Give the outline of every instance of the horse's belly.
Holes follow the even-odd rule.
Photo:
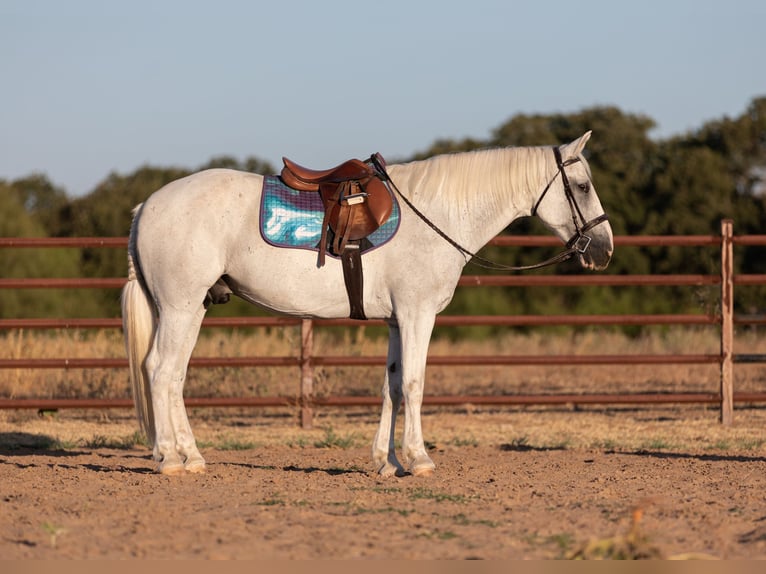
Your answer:
[[[234,292],[245,300],[271,311],[287,315],[333,318],[348,317],[351,311],[340,261],[329,258],[323,267],[317,267],[317,253],[292,249],[282,249],[263,245],[256,255],[239,261],[227,270],[228,281]],[[381,316],[380,305],[376,303],[375,307],[369,309],[370,316]],[[367,296],[372,300],[379,301],[378,297]]]

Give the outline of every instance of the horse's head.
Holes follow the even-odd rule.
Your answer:
[[[612,231],[595,189],[587,161],[582,154],[584,148],[591,135],[590,130],[573,142],[553,149],[552,164],[555,169],[549,169],[545,186],[532,209],[532,214],[539,216],[542,221],[576,253],[583,267],[598,270],[606,268],[613,254],[613,238]]]

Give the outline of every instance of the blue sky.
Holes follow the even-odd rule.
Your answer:
[[[89,192],[111,172],[128,173],[143,165],[197,167],[217,155],[256,156],[278,165],[283,154],[314,168],[379,151],[390,160],[405,158],[441,138],[484,137],[515,114],[574,112],[597,105],[614,105],[627,113],[645,114],[657,121],[656,138],[699,128],[705,121],[741,115],[754,97],[766,95],[766,3],[761,0],[644,0],[640,3],[605,0],[491,1],[334,1],[143,0],[0,0],[0,178],[13,179],[40,171],[73,196]]]

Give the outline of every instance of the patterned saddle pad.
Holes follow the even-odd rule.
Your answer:
[[[278,176],[265,176],[264,181],[260,214],[260,232],[265,241],[276,247],[308,249],[318,251],[324,215],[324,207],[319,193],[302,191],[298,191],[284,184]],[[390,240],[398,230],[400,217],[399,204],[394,196],[392,213],[387,221],[379,228],[362,241],[362,251],[367,251],[381,246]],[[327,255],[338,258],[328,250]]]

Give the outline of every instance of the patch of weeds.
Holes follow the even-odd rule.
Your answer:
[[[334,429],[330,426],[324,428],[325,436],[320,440],[314,442],[314,447],[319,448],[336,448],[347,449],[355,446],[357,439],[357,435],[353,433],[343,436],[336,434]]]
[[[52,523],[48,522],[44,522],[42,525],[43,530],[50,536],[50,543],[51,547],[56,548],[58,540],[58,536],[66,532],[66,529],[60,526],[57,526]]]
[[[766,443],[766,439],[746,438],[737,440],[736,446],[744,450],[753,450],[758,449]]]
[[[602,440],[597,440],[592,442],[589,447],[593,449],[608,450],[614,450],[618,445],[617,441],[610,439],[606,439]]]
[[[744,509],[736,506],[735,506],[728,509],[729,514],[736,516],[743,516],[744,514]]]
[[[530,546],[537,546],[541,544],[541,539],[540,535],[536,532],[531,532],[521,537],[521,540],[525,543]]]
[[[457,534],[451,531],[438,531],[437,534],[437,538],[441,540],[451,540],[449,539],[457,538],[459,536]]]
[[[557,560],[567,556],[567,552],[574,542],[574,537],[571,533],[563,532],[552,534],[546,536],[534,531],[523,536],[521,540],[529,546],[540,547],[547,547],[554,546],[557,551]]]
[[[555,545],[563,556],[565,554],[574,542],[574,537],[569,533],[564,532],[548,536],[545,540],[546,543]]]
[[[147,447],[151,446],[148,441],[147,437],[140,431],[135,431],[127,440],[129,441],[125,444],[129,444],[132,446],[142,446]]]
[[[706,447],[707,450],[728,450],[731,448],[731,444],[725,440],[720,440]]]
[[[285,506],[285,502],[284,499],[277,495],[271,497],[255,503],[256,505],[261,506]]]
[[[672,448],[671,444],[663,439],[659,438],[650,440],[642,445],[640,449],[647,450],[666,450]]]
[[[455,437],[448,443],[456,447],[479,447],[479,442],[473,435],[468,437],[459,438]]]
[[[448,530],[444,531],[438,530],[431,531],[426,531],[418,533],[418,537],[430,539],[446,540],[450,540],[459,537],[456,533]]]
[[[597,539],[592,539],[566,555],[567,559],[576,560],[641,560],[662,559],[663,557],[658,547],[651,543],[650,538],[644,534],[640,527],[640,523],[643,515],[643,508],[639,506],[632,510],[632,522],[628,532],[623,535],[617,535],[612,537]]]
[[[106,448],[113,449],[121,449],[123,450],[130,449],[136,446],[147,446],[147,442],[142,433],[137,431],[132,434],[121,437],[108,437],[101,435],[95,435],[89,440],[83,441],[82,446],[92,449]]]
[[[309,444],[307,438],[303,436],[299,436],[298,438],[291,440],[287,441],[287,445],[291,448],[305,448]]]
[[[491,528],[495,528],[499,526],[499,523],[489,520],[473,520],[468,517],[462,513],[460,513],[453,516],[452,518],[455,523],[462,526],[479,525],[486,526]]]
[[[519,450],[517,451],[533,450],[534,448],[529,442],[529,438],[526,436],[521,436],[512,439],[509,443],[503,445],[503,450]]]
[[[214,448],[225,451],[234,451],[251,450],[257,448],[258,446],[254,441],[244,441],[232,438],[225,438],[216,444]]]
[[[460,494],[452,494],[441,492],[435,492],[429,488],[419,487],[421,488],[416,488],[409,492],[409,498],[412,500],[422,499],[427,500],[433,500],[437,502],[451,502],[463,504],[468,502],[469,498]]]
[[[401,487],[397,487],[376,485],[371,487],[369,486],[349,486],[349,491],[370,491],[379,494],[389,495],[390,494],[399,494],[403,491]],[[358,469],[361,471],[368,472],[364,469]]]
[[[471,522],[465,514],[460,513],[460,514],[455,515],[452,517],[454,522],[459,525],[463,526],[467,526],[471,524]]]
[[[568,450],[572,443],[571,437],[567,437],[558,442],[552,444],[543,448],[542,450]]]
[[[381,494],[397,494],[402,492],[402,488],[397,487],[377,486],[372,488],[372,491]]]
[[[84,441],[83,445],[87,448],[94,449],[105,448],[110,440],[108,437],[101,435],[94,435],[90,440]]]
[[[405,509],[389,507],[383,508],[368,508],[357,506],[355,506],[352,511],[352,515],[375,514],[383,514],[390,513],[397,514],[403,517],[406,517],[416,512],[412,509]]]

